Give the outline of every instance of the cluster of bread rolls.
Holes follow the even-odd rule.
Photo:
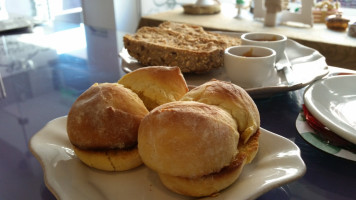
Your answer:
[[[72,106],[68,114],[67,121],[67,131],[70,142],[73,144],[75,153],[81,161],[94,168],[107,171],[122,171],[134,168],[142,164],[142,160],[138,153],[137,146],[137,140],[138,130],[141,120],[148,114],[150,110],[159,105],[169,102],[179,100],[188,90],[187,85],[178,67],[145,67],[124,76],[116,83],[96,83],[78,97]]]
[[[146,67],[139,69],[124,76],[116,83],[108,83],[94,84],[75,101],[68,115],[67,130],[69,138],[79,159],[88,165],[95,168],[110,171],[121,171],[131,169],[143,163],[158,174],[163,184],[169,189],[180,194],[196,197],[208,196],[216,193],[226,188],[236,181],[245,165],[253,160],[258,150],[260,130],[260,118],[258,110],[254,102],[244,89],[231,83],[217,80],[212,80],[189,91],[186,83],[178,67]]]

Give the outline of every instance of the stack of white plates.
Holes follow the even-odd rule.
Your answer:
[[[313,117],[335,134],[356,147],[356,75],[345,75],[343,76],[335,76],[320,80],[309,86],[304,93],[304,102],[307,109]]]

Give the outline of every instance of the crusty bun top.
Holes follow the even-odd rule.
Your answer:
[[[157,172],[173,176],[192,177],[197,177],[216,172],[229,165],[235,157],[237,153],[237,147],[239,139],[239,135],[236,130],[236,124],[229,113],[218,107],[198,102],[188,101],[177,101],[162,105],[154,109],[143,119],[139,128],[138,141],[138,146],[139,152],[144,163],[150,168]]]
[[[239,133],[241,134],[240,137],[245,144],[251,136],[259,129],[260,125],[260,117],[259,112],[254,102],[245,90],[238,86],[229,82],[222,81],[216,80],[212,80],[193,89],[183,96],[181,100],[184,101],[196,101],[212,105],[218,106],[224,109],[229,113],[230,113],[235,120],[237,124]]]
[[[150,66],[152,67],[148,67],[140,68],[132,72],[127,74],[121,78],[118,82],[138,94],[148,109],[151,110],[156,107],[165,103],[179,100],[188,90],[186,82],[181,72],[179,67]]]
[[[135,93],[119,84],[115,83],[95,83],[87,90],[79,96],[72,106],[68,114],[67,123],[67,131],[70,142],[79,148],[86,149],[103,149],[128,148],[137,144],[137,134],[139,125],[142,119],[148,112],[148,111],[141,100]]]

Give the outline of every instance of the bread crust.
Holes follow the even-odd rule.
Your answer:
[[[247,143],[239,143],[238,150],[239,148],[239,152],[229,166],[225,167],[218,172],[199,177],[192,178],[173,176],[165,174],[159,173],[159,177],[164,185],[171,190],[179,194],[196,197],[208,196],[213,195],[224,189],[228,187],[232,184],[238,179],[242,172],[246,164],[250,163],[258,152],[260,130],[258,130],[250,139]]]
[[[174,31],[179,33],[183,32],[185,34],[191,35],[191,36],[199,38],[203,38],[207,40],[211,40],[218,41],[218,44],[225,48],[232,46],[240,45],[242,43],[241,42],[240,38],[231,36],[225,34],[221,34],[207,31],[205,31],[203,27],[197,25],[171,22],[166,21],[160,24],[159,27],[160,28],[169,30]]]
[[[148,112],[143,103],[135,93],[121,85],[117,83],[95,83],[81,95],[77,99],[73,104],[68,114],[67,121],[67,134],[76,154],[81,161],[91,167],[102,170],[109,171],[122,171],[134,168],[142,164],[142,161],[138,153],[137,146],[137,134],[139,125],[142,119]]]
[[[130,55],[139,61],[142,65],[147,66],[163,65],[168,66],[178,66],[184,74],[190,72],[199,73],[203,73],[223,66],[223,55],[226,48],[230,46],[240,45],[240,39],[228,36],[216,34],[204,31],[202,27],[170,22],[165,22],[158,27],[142,27],[133,35],[128,34],[123,37],[124,45]]]
[[[223,81],[217,80],[212,80],[193,89],[184,95],[181,99],[183,101],[196,101],[212,105],[216,105],[230,113],[234,119],[236,121],[241,138],[244,143],[248,141],[251,136],[257,131],[260,126],[260,117],[258,109],[253,100],[244,89],[230,82]]]
[[[229,113],[215,106],[205,104],[197,102],[188,102],[178,101],[162,105],[151,111],[142,121],[139,129],[138,140],[138,149],[144,163],[150,168],[160,173],[167,174],[174,176],[191,177],[197,177],[216,172],[222,168],[229,165],[237,153],[237,148],[239,136],[236,130],[236,125]]]
[[[73,148],[75,153],[80,160],[87,165],[91,167],[99,170],[110,171],[124,171],[132,169],[137,167],[143,164],[143,163],[136,147],[129,149],[123,149],[101,150],[84,150],[74,146]]]
[[[258,152],[260,131],[260,120],[257,108],[250,96],[240,87],[228,82],[213,80],[195,88],[184,95],[180,101],[164,104],[154,109],[142,121],[139,129],[138,142],[139,152],[144,163],[150,168],[157,172],[163,184],[169,189],[177,193],[189,196],[199,197],[212,195],[228,187],[237,180],[246,164],[252,162]],[[238,137],[240,132],[243,137]],[[239,141],[234,141],[237,137]]]
[[[67,131],[70,142],[77,147],[84,149],[104,149],[127,148],[131,147],[137,144],[137,131],[142,118],[148,113],[148,111],[143,103],[135,93],[117,83],[102,83],[93,85],[81,95],[77,99],[73,104],[68,114],[67,123]]]
[[[156,43],[151,43],[140,40],[132,37],[133,36],[125,35],[124,38],[124,44],[130,55],[139,61],[142,65],[147,66],[165,65],[166,66],[179,66],[182,72],[185,73],[191,72],[202,73],[209,71],[214,68],[222,67],[223,61],[223,49],[216,49],[209,51],[200,51],[183,49],[170,46],[162,46],[162,44]]]
[[[141,99],[149,111],[156,107],[165,103],[179,100],[182,96],[188,92],[188,87],[186,82],[181,72],[179,67],[153,66],[148,67],[140,68],[134,71],[123,76],[117,83],[121,84],[135,92]]]

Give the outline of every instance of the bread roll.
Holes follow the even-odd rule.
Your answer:
[[[139,128],[138,143],[139,152],[145,164],[152,169],[160,173],[167,174],[174,176],[191,177],[199,177],[208,174],[218,172],[224,167],[229,165],[236,155],[239,136],[236,130],[236,125],[230,114],[223,110],[217,107],[197,102],[185,102],[179,101],[165,104],[153,110],[143,119]]]
[[[257,107],[252,99],[245,90],[238,86],[229,82],[222,81],[216,80],[212,80],[201,85],[193,89],[186,94],[180,99],[183,101],[196,101],[212,105],[218,106],[230,113],[236,122],[238,127],[238,131],[243,142],[246,143],[253,134],[259,129],[260,125],[260,116]]]
[[[252,162],[258,152],[260,131],[260,122],[259,113],[256,106],[251,98],[242,88],[227,82],[212,80],[186,93],[180,101],[173,102],[162,105],[152,110],[141,122],[138,135],[138,147],[142,160],[148,167],[157,172],[163,184],[169,189],[177,193],[189,196],[199,197],[212,195],[228,187],[237,180],[246,164]]]
[[[144,66],[162,65],[169,66],[178,66],[184,74],[190,72],[199,73],[203,73],[211,70],[215,68],[219,68],[223,66],[223,57],[224,51],[227,47],[232,46],[240,45],[241,41],[239,37],[234,37],[208,32],[199,26],[170,22],[164,22],[158,27],[141,27],[134,35],[127,34],[123,37],[124,45],[130,55],[139,61]]]
[[[112,171],[125,170],[142,164],[142,160],[138,159],[137,142],[138,129],[141,121],[148,111],[139,97],[135,93],[119,84],[115,83],[96,83],[83,93],[77,99],[73,104],[68,114],[67,121],[67,131],[69,139],[72,144],[77,155],[83,162],[94,168]],[[118,167],[125,161],[124,165],[129,165],[129,167]],[[125,152],[127,153],[111,153],[116,150],[119,152]],[[107,163],[105,167],[102,167],[103,163]],[[116,157],[124,156],[121,159]],[[125,151],[133,151],[130,153]]]
[[[211,195],[218,192],[234,183],[239,176],[245,164],[251,161],[256,154],[258,147],[258,143],[259,131],[255,134],[244,144],[239,144],[239,137],[235,120],[232,117],[227,111],[217,106],[193,101],[177,101],[162,105],[154,109],[143,119],[139,128],[138,141],[138,145],[139,153],[145,165],[158,173],[163,184],[169,189],[177,193],[190,196],[198,197]]]
[[[179,68],[179,67],[152,66],[151,66],[138,69],[132,72],[127,74],[121,78],[118,82],[128,88],[135,92],[141,98],[148,109],[151,110],[156,107],[165,103],[179,100],[184,94],[188,92],[188,88],[185,80]]]

